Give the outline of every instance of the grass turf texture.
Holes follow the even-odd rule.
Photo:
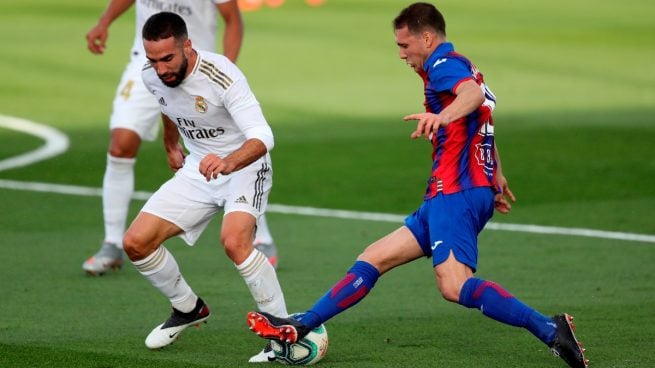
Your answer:
[[[497,138],[510,184],[519,199],[511,216],[496,216],[493,220],[655,234],[652,143],[655,133],[655,95],[653,2],[585,2],[441,2],[451,41],[480,67],[499,100],[496,118]],[[274,189],[270,201],[276,203],[406,214],[418,205],[429,168],[429,144],[408,139],[411,128],[400,117],[421,110],[421,80],[398,59],[390,22],[405,2],[330,0],[321,9],[290,1],[282,7],[245,14],[246,41],[239,61],[276,133]],[[215,221],[193,249],[176,239],[168,243],[193,288],[213,307],[214,315],[201,331],[187,331],[175,345],[158,352],[147,351],[142,339],[169,314],[168,303],[128,264],[122,272],[95,279],[82,276],[81,262],[97,249],[102,231],[100,199],[1,190],[0,229],[2,233],[0,280],[0,367],[155,367],[246,366],[245,361],[261,347],[261,341],[247,331],[244,320],[253,303],[240,277],[217,245],[219,223]],[[112,27],[107,54],[99,58],[86,52],[84,35],[104,8],[106,2],[11,0],[0,3],[0,33],[5,35],[0,53],[0,113],[46,123],[70,135],[71,147],[65,154],[29,167],[0,172],[0,178],[93,186],[101,186],[108,135],[107,124],[113,94],[133,39],[133,13],[127,14]],[[655,364],[652,354],[655,297],[652,272],[655,250],[651,244],[488,231],[481,236],[479,276],[497,281],[527,303],[546,313],[567,311],[575,315],[594,367],[647,367]],[[330,348],[324,366],[563,367],[527,332],[503,326],[439,298],[428,262],[421,260],[387,274],[363,304],[329,322]],[[271,214],[268,219],[281,251],[280,277],[290,311],[302,311],[338,279],[365,245],[398,225]],[[137,166],[137,190],[153,191],[169,176],[160,142],[144,144]],[[37,147],[38,139],[0,128],[0,159]],[[134,202],[131,215],[135,215],[143,202]]]

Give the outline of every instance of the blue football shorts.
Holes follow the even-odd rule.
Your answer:
[[[494,213],[494,193],[491,187],[477,187],[450,194],[440,193],[431,199],[425,200],[419,209],[405,218],[405,224],[413,234],[427,257],[432,257],[433,267],[442,263],[448,258],[451,251],[459,262],[467,265],[475,272],[477,268],[477,236]]]

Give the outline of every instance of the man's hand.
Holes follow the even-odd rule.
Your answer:
[[[173,149],[167,151],[167,159],[169,167],[175,172],[179,170],[184,165],[185,157],[183,148],[181,144],[177,144]]]
[[[415,139],[420,137],[424,135],[426,139],[430,139],[430,135],[433,133],[436,133],[440,126],[446,126],[448,122],[443,119],[441,115],[427,112],[424,113],[420,113],[408,115],[402,119],[406,121],[414,120],[418,120],[417,126],[415,131],[411,133],[411,138]]]
[[[208,182],[212,179],[216,179],[219,174],[227,175],[234,171],[235,167],[231,165],[229,161],[222,159],[214,154],[207,154],[201,161],[199,165],[199,169],[200,173],[204,176]]]
[[[106,44],[106,41],[108,37],[108,27],[99,23],[94,27],[86,34],[87,46],[91,53],[99,55],[104,53]]]
[[[497,175],[497,183],[501,190],[501,192],[497,193],[494,198],[494,206],[497,211],[503,214],[508,214],[511,209],[510,200],[513,204],[516,200],[516,198],[508,186],[508,182],[506,178],[502,175]]]

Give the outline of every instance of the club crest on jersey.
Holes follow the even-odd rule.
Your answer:
[[[494,157],[494,148],[492,144],[488,143],[479,143],[475,145],[476,151],[475,157],[478,165],[483,167],[483,170],[486,175],[492,175],[495,162]]]
[[[202,96],[196,96],[195,101],[195,105],[196,111],[198,111],[200,113],[206,113],[208,108],[207,104],[205,100]]]

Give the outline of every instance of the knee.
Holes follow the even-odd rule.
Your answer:
[[[455,303],[459,303],[460,295],[464,281],[453,279],[441,279],[438,283],[438,288],[443,298],[448,301]]]
[[[384,258],[367,248],[358,256],[356,260],[365,262],[371,265],[376,268],[381,275],[382,275],[394,267],[395,267],[393,260]]]
[[[108,152],[112,157],[121,158],[134,158],[137,153],[137,149],[133,147],[129,147],[129,146],[116,143],[112,141],[109,148]]]
[[[243,262],[249,256],[252,249],[252,243],[242,237],[236,235],[230,234],[221,235],[221,242],[227,255],[234,263],[239,264]]]
[[[128,134],[112,134],[111,140],[109,145],[108,152],[111,156],[119,158],[132,158],[136,157],[139,149],[140,143],[138,136],[137,137],[135,133],[131,132]]]
[[[237,246],[239,242],[236,236],[234,236],[230,234],[221,234],[221,242],[224,247],[226,251],[233,249]]]
[[[445,288],[440,288],[440,291],[442,298],[450,302],[457,303],[459,302],[460,289],[459,291],[457,288],[448,287],[443,287]]]
[[[141,260],[147,257],[152,252],[147,246],[147,241],[141,236],[137,233],[128,230],[123,238],[123,248],[128,257],[132,261],[136,261]]]

